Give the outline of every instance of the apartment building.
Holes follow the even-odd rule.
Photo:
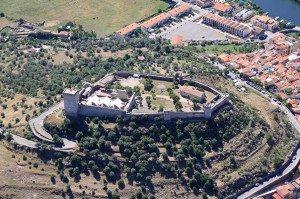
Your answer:
[[[235,21],[230,20],[224,17],[222,17],[216,14],[210,13],[208,13],[203,16],[203,23],[227,32],[240,37],[246,37],[252,30],[252,28],[245,24],[240,23]]]
[[[168,13],[162,13],[146,21],[141,24],[142,29],[150,29],[156,26],[157,26],[161,25],[167,21],[171,18],[171,15]]]
[[[191,11],[192,7],[192,5],[187,3],[185,3],[169,11],[168,14],[169,14],[173,17],[177,17],[187,13]]]
[[[132,24],[131,24],[123,28],[116,32],[117,34],[118,35],[123,37],[126,36],[130,35],[132,33],[137,30],[141,29],[141,26],[139,24],[135,23],[134,23]]]
[[[168,21],[171,17],[177,17],[182,15],[186,13],[191,11],[192,7],[190,4],[186,3],[185,3],[181,5],[177,7],[176,7],[168,12],[166,13],[162,13],[154,17],[153,17],[146,21],[141,24],[141,28],[145,30],[150,29],[163,24]]]
[[[214,1],[212,0],[196,0],[195,3],[197,5],[202,8],[206,8],[207,7],[212,6]]]
[[[246,21],[254,16],[254,15],[253,11],[247,9],[243,9],[245,10],[242,10],[235,15],[234,18],[239,21],[243,21],[242,22]]]
[[[275,20],[267,16],[261,16],[258,15],[254,16],[251,20],[251,24],[252,22],[253,26],[257,26],[262,28],[266,30],[268,30],[274,32],[278,29],[279,25],[279,24],[280,23]]]

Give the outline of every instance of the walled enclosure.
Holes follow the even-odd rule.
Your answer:
[[[100,117],[108,117],[115,118],[120,115],[120,116],[128,118],[135,116],[147,115],[149,119],[153,119],[157,117],[163,120],[182,119],[207,119],[211,118],[212,114],[224,105],[230,103],[228,94],[224,94],[215,89],[197,81],[190,79],[186,79],[182,77],[180,73],[176,73],[173,77],[169,77],[156,75],[146,74],[137,74],[143,78],[149,78],[155,80],[167,81],[170,82],[177,81],[181,84],[188,82],[192,86],[202,88],[216,95],[216,96],[212,101],[207,104],[203,105],[203,110],[198,111],[184,112],[167,111],[156,113],[132,113],[131,111],[135,103],[135,94],[132,95],[124,110],[111,108],[107,107],[102,107],[91,105],[83,104],[80,102],[82,93],[83,93],[84,89],[77,91],[79,90],[66,89],[63,94],[64,99],[65,111],[66,116],[73,117],[83,116]],[[101,80],[109,78],[115,80],[119,78],[126,78],[131,77],[136,73],[120,71],[107,75],[97,82],[105,82]],[[96,87],[97,83],[93,85]]]

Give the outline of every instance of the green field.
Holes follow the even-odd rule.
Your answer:
[[[261,48],[260,46],[255,43],[245,43],[243,44],[238,44],[240,45],[234,44],[227,44],[223,45],[219,44],[212,45],[200,46],[197,48],[198,51],[204,53],[211,53],[219,55],[219,54],[224,53],[231,53],[236,54],[243,53],[252,52]]]
[[[68,21],[74,21],[78,24],[81,24],[87,30],[94,30],[98,36],[103,36],[112,33],[126,25],[143,19],[155,13],[160,9],[165,10],[168,6],[168,4],[159,0],[30,0],[26,1],[22,0],[0,0],[0,11],[5,13],[9,17],[17,19],[22,18],[34,22],[45,20],[47,28],[56,27]]]

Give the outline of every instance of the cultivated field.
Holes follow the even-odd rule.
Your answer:
[[[94,30],[97,34],[99,36],[110,34],[126,25],[143,19],[155,13],[160,9],[165,10],[168,6],[168,4],[158,0],[83,0],[67,0],[63,1],[59,0],[48,0],[50,1],[38,0],[25,1],[19,0],[1,0],[0,10],[10,17],[17,19],[22,18],[34,22],[45,20],[46,22],[46,26],[54,28],[68,21],[74,21],[79,24],[82,24],[86,30]]]

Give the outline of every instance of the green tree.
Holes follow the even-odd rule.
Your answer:
[[[145,78],[143,82],[144,86],[144,88],[146,91],[150,91],[153,87],[153,83],[152,79],[148,78]]]

